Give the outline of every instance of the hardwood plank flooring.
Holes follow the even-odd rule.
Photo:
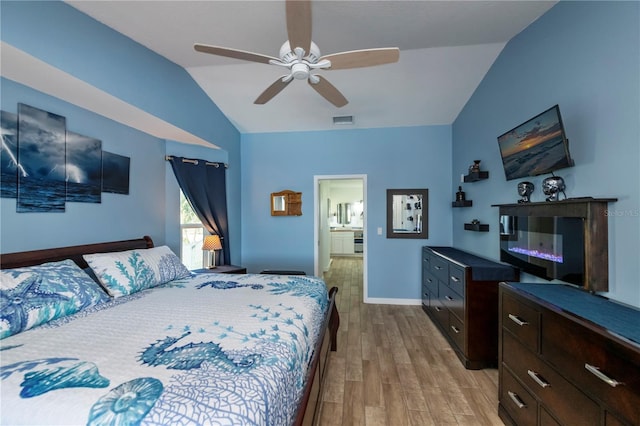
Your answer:
[[[334,257],[329,272],[323,275],[328,287],[339,287],[336,300],[341,322],[338,337],[338,351],[330,354],[328,374],[323,395],[320,425],[412,426],[433,425],[503,425],[497,414],[498,369],[468,370],[464,368],[447,342],[419,306],[373,305],[362,303],[362,259],[354,257]]]

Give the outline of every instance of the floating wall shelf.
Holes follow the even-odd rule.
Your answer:
[[[489,224],[485,224],[477,223],[479,224],[469,223],[465,223],[464,225],[464,229],[466,230],[478,232],[489,232]]]
[[[456,201],[452,202],[452,207],[471,207],[472,205],[472,200],[462,200],[460,201]]]
[[[488,179],[489,175],[489,171],[480,171],[476,172],[471,172],[467,175],[463,179],[465,183],[474,182],[482,180]]]

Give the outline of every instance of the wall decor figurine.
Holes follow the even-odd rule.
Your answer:
[[[480,166],[481,160],[474,160],[474,162],[469,168],[469,173],[479,173],[480,171]]]
[[[533,192],[535,187],[533,183],[526,181],[522,181],[524,182],[519,182],[517,186],[518,193],[522,198],[517,202],[520,203],[529,203],[530,201],[530,197]]]
[[[17,212],[64,212],[66,197],[66,163],[65,154],[66,132],[66,119],[62,116],[20,103],[18,107],[18,158],[24,173],[18,173],[17,200]]]
[[[565,188],[565,184],[563,178],[559,176],[552,176],[544,179],[543,182],[543,193],[548,196],[545,200],[550,202],[559,200],[559,193],[564,193]]]
[[[464,191],[462,191],[462,187],[460,185],[458,188],[458,192],[456,192],[456,201],[462,201],[466,200],[466,195]]]

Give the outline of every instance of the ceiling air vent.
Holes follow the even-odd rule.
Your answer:
[[[353,116],[334,116],[333,119],[333,124],[336,125],[353,125]]]

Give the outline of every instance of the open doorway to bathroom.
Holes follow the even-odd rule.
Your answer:
[[[349,265],[350,273],[356,273],[361,275],[358,280],[362,283],[361,294],[362,300],[366,300],[367,292],[367,281],[366,277],[367,253],[366,210],[367,203],[366,194],[366,175],[326,175],[328,176],[314,176],[315,200],[314,216],[315,228],[315,275],[322,277],[331,272],[332,264],[341,263],[341,269],[344,273],[344,265]]]

